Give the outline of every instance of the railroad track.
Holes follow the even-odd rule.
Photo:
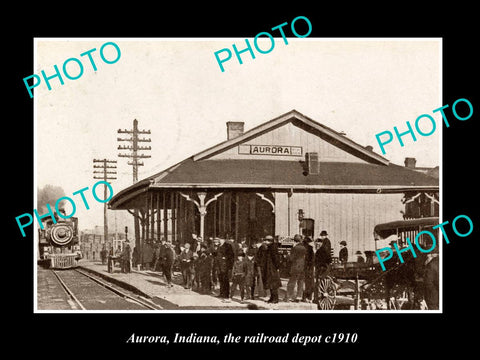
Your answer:
[[[69,303],[73,310],[161,310],[161,307],[149,300],[140,296],[130,294],[113,286],[105,281],[82,271],[78,269],[70,269],[66,270],[51,270],[70,299]]]

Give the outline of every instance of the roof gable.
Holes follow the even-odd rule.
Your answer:
[[[389,161],[381,156],[362,146],[339,133],[309,118],[295,110],[289,112],[260,125],[235,138],[223,142],[207,149],[191,157],[195,161],[209,159],[215,157],[222,159],[226,158],[218,155],[229,151],[233,153],[239,145],[253,143],[259,145],[293,145],[291,144],[260,144],[254,141],[290,123],[306,132],[318,137],[319,143],[323,142],[324,149],[327,143],[329,147],[338,149],[337,156],[340,151],[346,153],[339,160],[352,162],[363,161],[376,164],[388,165]],[[324,154],[319,154],[320,158]],[[237,158],[242,158],[242,156],[237,156]],[[238,153],[242,152],[238,149]]]

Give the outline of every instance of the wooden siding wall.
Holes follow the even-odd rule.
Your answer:
[[[304,209],[304,218],[311,218],[315,220],[314,236],[318,237],[321,230],[327,230],[334,249],[334,255],[338,257],[339,242],[345,239],[351,260],[355,251],[375,250],[375,242],[373,236],[373,229],[376,224],[396,220],[403,220],[400,211],[405,209],[401,201],[403,194],[361,194],[321,193],[293,193],[290,198],[287,192],[276,192],[275,197],[276,204],[275,219],[275,234],[282,236],[292,236],[299,232],[298,209]]]
[[[362,162],[366,162],[354,156],[337,147],[313,134],[306,131],[298,127],[291,123],[288,123],[280,127],[250,140],[246,141],[245,144],[260,145],[272,145],[301,146],[303,149],[303,156],[260,155],[238,154],[238,145],[232,148],[214,156],[210,159],[266,159],[298,161],[304,159],[305,152],[318,152],[320,161]]]

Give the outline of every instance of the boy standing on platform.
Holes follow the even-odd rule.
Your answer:
[[[243,303],[245,292],[245,281],[247,273],[247,264],[244,260],[245,255],[242,251],[237,254],[237,260],[234,262],[232,274],[232,284],[230,296],[230,299],[232,299],[236,289],[237,285],[239,286],[241,301]]]

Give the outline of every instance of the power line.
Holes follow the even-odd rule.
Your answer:
[[[117,161],[115,160],[99,159],[93,159],[93,164],[94,162],[93,169],[103,169],[101,170],[93,170],[94,175],[93,178],[96,179],[101,179],[106,182],[111,183],[107,180],[115,180],[118,178],[110,176],[113,174],[117,175],[117,171],[108,171],[108,169],[116,169],[116,165]],[[104,241],[106,245],[108,236],[108,231],[107,208],[107,204],[105,201],[104,206]],[[107,186],[108,185],[104,184],[104,199],[107,199]],[[103,174],[103,176],[97,176],[94,174]],[[96,162],[102,165],[95,165]],[[110,164],[116,164],[114,165],[108,165]]]
[[[117,141],[131,142],[131,145],[118,145],[118,150],[132,150],[128,153],[119,153],[118,156],[121,157],[131,158],[132,160],[128,162],[128,165],[132,165],[133,173],[133,183],[138,182],[138,167],[144,165],[144,163],[138,159],[150,158],[152,156],[139,153],[139,151],[146,151],[151,150],[151,146],[139,146],[139,143],[147,142],[150,143],[152,139],[144,137],[139,138],[139,134],[151,134],[150,130],[138,130],[138,122],[135,118],[133,121],[133,127],[131,130],[123,129],[118,129],[117,134],[127,134],[132,135],[128,138],[122,138],[118,137]],[[140,235],[139,212],[135,207],[133,214],[134,218],[135,236],[135,244],[140,250],[141,257],[143,258],[142,243],[141,245]]]
[[[138,134],[151,134],[150,130],[138,130],[138,121],[134,118],[133,125],[133,130],[120,129],[116,132],[119,134],[129,134],[132,136],[129,138],[122,138],[118,137],[116,141],[124,141],[129,142],[133,145],[124,146],[126,145],[118,145],[118,150],[131,150],[131,152],[126,154],[124,153],[119,153],[118,156],[123,157],[131,158],[133,160],[128,162],[128,165],[132,165],[133,169],[133,183],[136,183],[138,180],[138,167],[144,165],[144,163],[138,159],[149,158],[152,156],[143,154],[139,154],[138,151],[144,151],[151,150],[151,146],[139,146],[139,143],[144,142],[151,142],[151,138],[139,138]]]

